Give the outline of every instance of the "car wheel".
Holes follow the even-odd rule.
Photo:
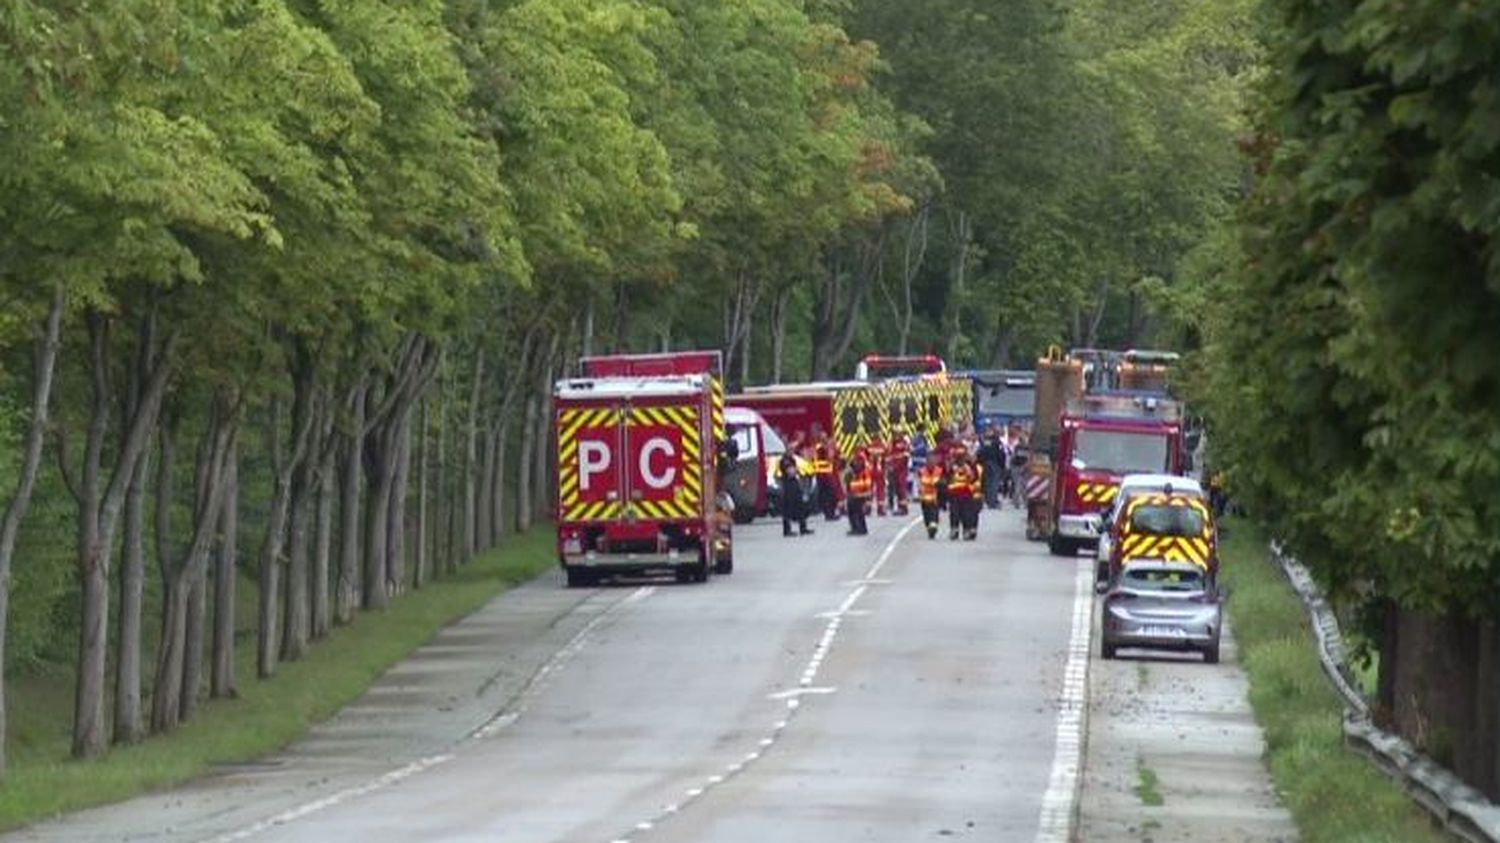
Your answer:
[[[1218,664],[1220,661],[1220,642],[1216,638],[1209,646],[1204,649],[1204,662],[1207,664]]]
[[[1101,639],[1101,643],[1100,654],[1102,659],[1107,660],[1113,660],[1116,656],[1117,647],[1106,640]]]
[[[572,567],[565,569],[567,585],[570,588],[590,587],[597,583],[598,578],[596,572],[581,568]]]
[[[732,516],[734,523],[742,525],[751,523],[754,519],[755,515],[754,511],[748,506],[736,508]]]
[[[1108,581],[1109,577],[1109,563],[1107,559],[1100,559],[1096,565],[1096,583],[1102,583]]]

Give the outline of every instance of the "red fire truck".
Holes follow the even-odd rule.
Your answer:
[[[1053,472],[1050,493],[1051,526],[1048,534],[1049,548],[1054,554],[1069,555],[1098,542],[1101,514],[1111,506],[1122,478],[1129,473],[1182,474],[1186,466],[1180,404],[1158,393],[1117,391],[1113,392],[1092,392],[1068,400],[1060,417],[1052,462]]]
[[[753,387],[728,399],[729,405],[756,411],[780,436],[789,442],[795,439],[811,441],[815,431],[831,436],[836,433],[835,424],[834,393],[830,390],[809,384],[783,386]]]
[[[719,359],[716,352],[675,355],[627,355],[584,359],[584,376],[560,381],[553,392],[557,477],[558,555],[570,586],[590,585],[605,575],[672,572],[680,582],[705,582],[711,570],[728,574],[733,568],[727,516],[722,518],[717,501],[716,457],[723,438],[722,389],[713,370]]]

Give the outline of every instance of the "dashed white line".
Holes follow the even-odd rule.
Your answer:
[[[419,759],[387,772],[369,781],[302,804],[239,829],[206,839],[205,843],[234,843],[297,820],[355,798],[389,787],[427,770],[446,763],[456,756],[452,753],[444,753]],[[645,586],[604,609],[582,628],[534,674],[512,704],[469,734],[468,739],[475,740],[489,737],[516,722],[525,710],[530,698],[570,659],[583,647],[588,634],[619,609],[649,597],[655,591],[655,587]]]
[[[1095,561],[1092,557],[1079,557],[1077,564],[1072,624],[1057,715],[1055,752],[1047,789],[1043,796],[1036,843],[1069,843],[1078,800],[1087,704],[1087,673],[1089,657]]]
[[[901,541],[921,520],[913,519],[893,537],[863,578],[844,583],[854,587],[834,611],[817,614],[818,619],[828,619],[824,630],[798,680],[798,687],[770,694],[769,699],[784,701],[788,716],[775,722],[769,735],[758,742],[760,749],[749,752],[742,759],[726,765],[724,774],[714,774],[706,777],[704,785],[688,789],[683,803],[661,812],[656,816],[635,826],[636,831],[649,830],[654,822],[658,824],[733,776],[741,773],[773,746],[782,734],[801,705],[800,696],[833,694],[838,690],[833,687],[812,685],[837,636],[845,616],[856,616],[869,613],[856,611],[853,607],[872,585],[890,584],[890,580],[875,579],[875,576],[888,561]],[[630,843],[629,838],[617,838],[610,843]]]

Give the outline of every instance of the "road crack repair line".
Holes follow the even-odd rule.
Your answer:
[[[642,586],[625,597],[607,606],[581,628],[531,676],[523,688],[504,705],[498,713],[448,749],[456,750],[467,743],[492,737],[519,720],[534,699],[549,685],[552,678],[583,649],[590,634],[619,611],[652,595],[656,590],[654,586]],[[235,843],[288,824],[342,803],[390,787],[428,770],[445,764],[457,757],[456,751],[448,751],[414,760],[363,783],[340,790],[321,798],[307,802],[235,830],[204,839],[202,843]]]
[[[1071,630],[1056,721],[1055,753],[1047,787],[1042,799],[1036,843],[1068,843],[1071,839],[1080,790],[1083,747],[1086,730],[1087,696],[1087,678],[1092,627],[1093,589],[1096,560],[1091,556],[1078,558],[1075,579],[1075,590]]]
[[[821,696],[835,693],[837,688],[813,686],[814,682],[840,631],[844,617],[868,615],[868,611],[856,610],[855,605],[871,586],[889,584],[890,580],[877,580],[876,576],[889,560],[902,540],[920,523],[920,518],[914,518],[891,539],[868,571],[860,578],[843,584],[855,586],[834,611],[819,613],[816,617],[827,621],[824,631],[793,689],[767,694],[769,700],[780,702],[784,706],[769,729],[753,748],[717,772],[709,775],[699,784],[685,790],[678,800],[665,805],[653,815],[637,823],[628,831],[613,838],[609,843],[633,843],[633,838],[651,831],[711,791],[743,772],[776,744],[800,710],[802,696]]]

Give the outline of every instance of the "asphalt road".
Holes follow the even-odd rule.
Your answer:
[[[1044,546],[1023,541],[1019,515],[986,513],[977,543],[930,541],[904,519],[873,519],[870,537],[846,537],[842,524],[815,523],[816,536],[783,540],[770,522],[736,529],[737,572],[702,586],[638,582],[570,592],[551,577],[503,596],[389,672],[364,698],[282,754],[181,788],[45,823],[14,835],[26,840],[503,841],[911,841],[946,838],[1023,842],[1041,839],[1044,795],[1073,780],[1067,760],[1057,766],[1060,702],[1078,598],[1075,563],[1048,556]]]

